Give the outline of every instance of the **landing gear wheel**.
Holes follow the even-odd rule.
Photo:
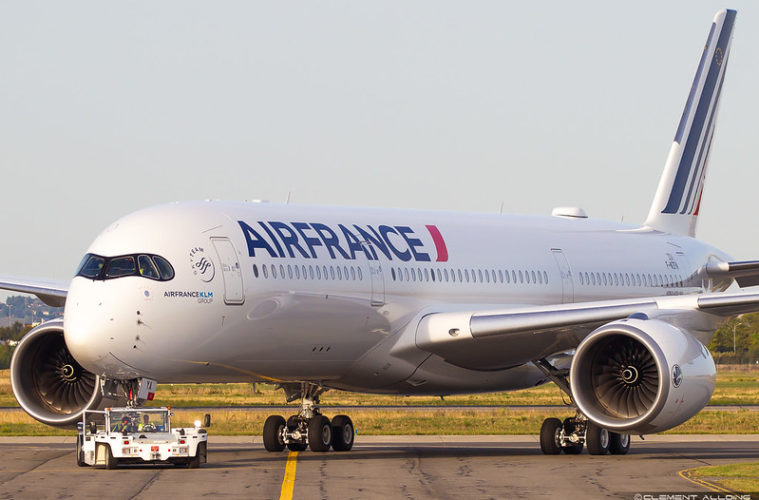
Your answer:
[[[308,422],[308,440],[310,449],[315,452],[324,452],[328,451],[332,443],[332,428],[329,419],[322,415],[316,415]]]
[[[581,442],[577,443],[569,441],[561,446],[562,451],[566,454],[571,455],[581,454],[585,445]],[[574,435],[577,428],[577,419],[573,418],[565,418],[562,424],[565,436],[570,436]]]
[[[299,424],[300,420],[298,415],[293,415],[289,417],[288,417],[286,425],[287,425],[287,429],[291,431],[297,428]]]
[[[289,451],[305,451],[307,447],[307,445],[302,443],[289,443],[286,445]]]
[[[277,415],[270,415],[265,421],[262,434],[264,446],[267,451],[274,452],[280,452],[284,450],[285,444],[282,438],[282,432],[286,425],[285,419],[281,416]]]
[[[566,454],[570,455],[574,455],[581,454],[583,450],[584,445],[581,443],[571,443],[560,448]]]
[[[614,455],[622,455],[627,454],[630,448],[630,444],[631,440],[629,434],[623,434],[611,432],[610,434],[609,441],[610,441],[609,448],[610,453]]]
[[[333,418],[331,423],[332,431],[332,448],[336,451],[348,451],[352,448],[354,440],[354,428],[351,419],[345,415],[338,415]]]
[[[608,430],[600,427],[590,422],[588,422],[586,430],[586,443],[589,454],[594,455],[605,455],[609,453],[610,441],[610,434]]]
[[[548,418],[542,423],[540,434],[540,442],[542,453],[550,455],[556,455],[561,453],[562,447],[561,449],[560,435],[562,428],[562,422],[556,418]]]
[[[80,436],[78,437],[77,438],[76,450],[77,460],[77,465],[80,467],[84,467],[88,465],[84,460],[84,454],[81,441],[82,437]]]

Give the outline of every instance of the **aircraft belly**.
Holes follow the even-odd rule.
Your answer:
[[[365,299],[320,295],[281,294],[247,301],[248,313],[224,331],[217,332],[216,339],[225,346],[217,352],[211,363],[227,366],[234,370],[241,370],[276,379],[323,379],[336,378],[343,374],[352,363],[388,335],[389,327],[387,322]]]

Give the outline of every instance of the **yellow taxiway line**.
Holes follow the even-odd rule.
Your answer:
[[[736,492],[701,478],[693,477],[692,472],[697,469],[686,469],[678,472],[679,476],[695,484],[708,489],[715,492],[722,493],[726,493],[735,494]]]
[[[292,500],[295,482],[298,451],[289,451],[286,463],[286,467],[280,494],[280,500]]]

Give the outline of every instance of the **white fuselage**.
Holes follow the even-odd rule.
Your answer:
[[[69,289],[64,317],[66,342],[73,355],[87,370],[117,378],[147,377],[163,382],[287,380],[318,381],[329,387],[378,392],[446,394],[456,392],[516,389],[545,381],[543,374],[529,364],[486,371],[458,368],[420,349],[404,349],[399,356],[392,348],[416,326],[414,318],[428,309],[487,308],[694,293],[724,289],[730,282],[709,282],[702,270],[707,262],[730,260],[725,254],[694,239],[633,226],[581,218],[494,215],[356,208],[351,209],[256,203],[190,202],[165,205],[136,212],[117,221],[97,238],[87,252],[105,257],[144,253],[159,255],[171,262],[176,276],[168,281],[154,281],[137,275],[101,281],[75,276]]]

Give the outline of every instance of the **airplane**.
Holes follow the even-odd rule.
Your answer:
[[[658,433],[684,423],[707,404],[715,388],[716,368],[706,345],[725,318],[759,309],[758,291],[726,292],[734,282],[741,288],[759,284],[759,261],[733,261],[728,254],[695,238],[704,179],[736,16],[734,9],[716,13],[646,221],[639,225],[592,219],[580,207],[556,207],[550,217],[210,201],[170,203],[141,210],[115,221],[93,241],[70,284],[0,276],[0,288],[34,294],[47,304],[65,306],[63,318],[34,327],[18,344],[11,362],[11,386],[20,406],[35,419],[53,426],[70,426],[80,420],[83,411],[123,401],[136,406],[149,398],[144,389],[157,383],[224,382],[275,382],[283,389],[287,402],[301,400],[298,412],[287,419],[275,414],[266,419],[262,439],[267,450],[345,451],[353,447],[354,425],[347,414],[328,419],[319,408],[319,396],[329,389],[403,395],[442,395],[523,389],[553,381],[569,396],[577,412],[563,420],[546,418],[539,433],[542,452],[549,454],[627,454],[631,434]]]

